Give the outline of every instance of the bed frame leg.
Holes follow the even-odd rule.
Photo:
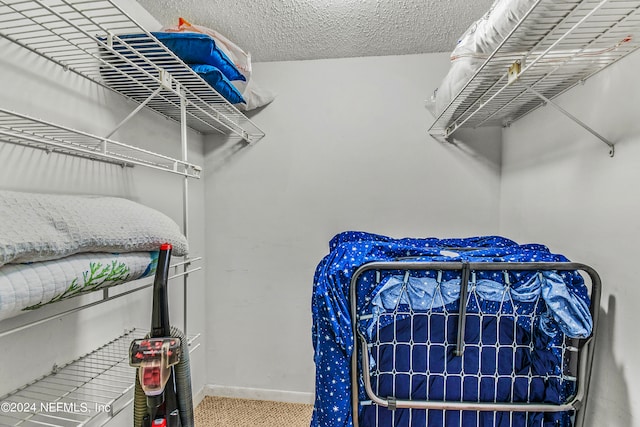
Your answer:
[[[470,273],[470,268],[469,263],[465,261],[462,266],[461,274],[460,291],[459,315],[458,324],[457,340],[455,354],[457,356],[462,356],[464,349],[465,323],[468,289]]]

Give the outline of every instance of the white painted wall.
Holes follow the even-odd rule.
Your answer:
[[[255,64],[254,76],[261,85],[278,93],[276,100],[252,118],[268,135],[258,143],[244,149],[215,137],[205,141],[208,309],[207,358],[210,363],[208,380],[218,392],[228,386],[308,393],[314,391],[314,367],[312,359],[310,300],[315,267],[328,250],[328,242],[336,233],[347,230],[363,230],[393,236],[459,236],[498,232],[499,159],[499,134],[489,133],[486,145],[473,146],[490,160],[474,157],[456,148],[438,143],[426,134],[431,119],[423,101],[439,83],[449,67],[447,55],[436,54]]]
[[[204,180],[190,181],[191,245],[195,255],[205,255],[204,271],[191,276],[189,331],[203,333],[204,346],[192,358],[194,389],[210,383],[219,393],[247,389],[277,390],[270,395],[285,399],[313,392],[314,368],[312,361],[310,304],[313,274],[333,234],[354,228],[393,236],[463,236],[498,232],[519,241],[537,241],[599,270],[604,282],[601,325],[588,425],[640,426],[640,386],[634,325],[640,321],[634,306],[640,290],[633,284],[640,196],[635,181],[639,180],[640,124],[636,117],[640,86],[631,84],[640,54],[633,55],[560,98],[561,104],[618,143],[616,158],[609,159],[605,145],[546,107],[505,129],[502,154],[499,135],[486,131],[465,151],[436,142],[426,134],[431,120],[422,103],[448,70],[447,54],[253,64],[258,82],[279,94],[275,102],[252,116],[268,135],[255,146],[245,147],[212,135],[204,138],[191,132],[190,160],[205,167]],[[63,193],[93,193],[128,197],[165,212],[181,224],[181,179],[141,168],[127,169],[0,144],[0,188]],[[0,105],[97,134],[106,134],[134,105],[0,39],[0,76],[4,82]],[[48,371],[54,362],[63,363],[118,335],[127,326],[148,326],[149,293],[142,293],[0,340],[0,395]],[[179,157],[178,127],[145,111],[115,138]],[[180,326],[180,292],[171,314]],[[58,310],[48,306],[34,317]],[[36,343],[43,345],[38,351],[24,352]],[[61,302],[67,308],[79,301]],[[3,328],[22,318],[3,322]]]
[[[182,225],[182,177],[140,167],[126,168],[32,149],[2,142],[0,146],[0,189],[36,192],[109,195],[128,198],[163,212]],[[0,79],[3,83],[0,95],[0,106],[98,135],[107,135],[136,105],[120,96],[75,75],[0,38]],[[121,334],[125,328],[137,327],[148,329],[150,325],[151,293],[149,289],[0,339],[0,396],[49,372],[54,363],[63,364],[95,349]],[[180,159],[180,130],[178,125],[150,111],[142,111],[112,138]],[[189,181],[190,197],[190,245],[193,256],[204,256],[204,179]],[[189,334],[204,332],[205,293],[204,271],[190,275],[189,308]],[[94,294],[58,303],[0,323],[0,331],[92,300],[99,296]],[[171,281],[171,322],[182,328],[182,279]],[[198,349],[192,355],[192,368],[195,392],[205,385],[206,371],[203,349]],[[190,132],[189,161],[199,165],[203,164],[202,135]],[[121,425],[131,425],[129,418]]]
[[[640,322],[637,258],[640,234],[640,123],[638,112],[640,93],[636,70],[640,63],[639,51],[572,90],[558,99],[559,104],[616,143],[615,158],[609,158],[606,145],[549,107],[534,112],[504,131],[503,169],[501,195],[501,232],[519,241],[545,242],[553,250],[567,255],[570,259],[591,265],[601,274],[604,291],[601,306],[601,321],[587,421],[587,426],[640,427],[640,365],[638,361],[640,346],[637,329]]]

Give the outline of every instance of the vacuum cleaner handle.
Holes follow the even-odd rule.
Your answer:
[[[170,243],[161,244],[153,287],[153,303],[150,338],[157,338],[170,336],[170,329],[167,287],[172,247]]]
[[[171,336],[171,329],[169,320],[168,297],[168,285],[170,264],[172,248],[171,244],[165,243],[160,246],[160,248],[153,287],[153,300],[150,339],[159,338],[165,339]],[[161,394],[157,396],[147,396],[147,404],[152,413],[151,421],[152,427],[163,427],[163,422],[165,427],[181,427],[178,409],[178,404],[175,386],[175,379],[173,367],[170,367],[169,374]],[[162,408],[160,412],[161,416],[158,418],[155,414],[158,407]]]
[[[134,409],[134,426],[141,427],[193,427],[193,414],[190,378],[188,366],[188,352],[185,346],[186,338],[175,328],[171,329],[169,320],[168,299],[168,283],[172,246],[167,243],[160,246],[153,288],[153,301],[150,337],[140,340],[135,340],[130,347],[130,365],[138,367],[138,379],[136,383]]]

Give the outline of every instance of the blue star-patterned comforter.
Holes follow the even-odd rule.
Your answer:
[[[482,401],[532,400],[553,403],[564,402],[574,391],[575,383],[552,380],[563,375],[558,371],[562,355],[559,350],[565,337],[583,338],[589,336],[592,327],[588,294],[581,276],[575,272],[511,272],[505,276],[502,272],[478,272],[474,279],[467,309],[471,320],[474,313],[495,314],[508,309],[514,326],[500,328],[494,323],[508,321],[509,317],[477,316],[478,322],[468,321],[465,342],[470,344],[463,358],[454,358],[447,350],[447,343],[455,342],[455,337],[430,329],[429,341],[434,349],[444,348],[441,357],[429,355],[431,368],[451,370],[457,359],[468,365],[476,364],[477,375],[469,387],[449,387],[445,397],[445,385],[433,380],[411,383],[409,395],[397,397]],[[336,235],[330,242],[330,252],[316,268],[312,301],[314,359],[316,366],[316,397],[311,427],[346,427],[353,426],[351,405],[350,360],[354,346],[349,306],[349,287],[352,275],[360,265],[376,261],[393,261],[405,259],[440,262],[567,262],[564,256],[550,253],[546,247],[537,244],[519,245],[511,240],[496,236],[475,237],[463,239],[411,238],[397,239],[361,232],[347,232]],[[457,312],[460,292],[459,273],[426,271],[413,274],[408,278],[391,272],[380,280],[371,272],[364,273],[358,280],[357,312],[371,314],[370,319],[361,323],[358,329],[370,339],[385,340],[385,335],[398,338],[411,331],[429,326],[419,324],[427,318],[406,319],[384,315],[400,306],[420,311],[420,305],[427,305],[437,321],[439,312]],[[443,425],[503,426],[515,419],[492,415],[488,417],[448,411],[441,417],[423,418],[417,410],[409,422],[405,410],[375,412],[376,407],[364,406],[360,413],[361,426],[372,425],[376,416],[383,424],[395,417],[396,426]],[[515,350],[506,357],[510,371],[530,370],[547,380],[518,383],[518,378],[511,379],[507,389],[500,384],[498,367],[492,367],[496,380],[487,382],[489,359],[500,363],[501,350],[483,351],[473,337],[485,336],[479,344],[493,348],[506,339],[516,342],[533,342],[531,355],[523,357]],[[527,425],[571,425],[568,413],[555,414],[530,414]],[[408,388],[398,377],[379,375],[377,386],[379,395],[391,395],[386,390]],[[384,371],[398,358],[383,349],[370,363]],[[413,363],[419,364],[428,356],[415,353]],[[459,366],[460,379],[470,368]],[[489,343],[486,337],[493,333],[495,343]],[[360,398],[367,400],[361,388]],[[505,338],[503,331],[513,331]],[[504,303],[507,292],[509,304]]]

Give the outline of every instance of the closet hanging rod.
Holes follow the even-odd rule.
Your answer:
[[[124,165],[138,165],[193,178],[200,178],[201,167],[190,163],[179,160],[141,148],[104,138],[84,132],[5,109],[0,108],[0,139],[12,143],[40,148],[49,151],[56,151],[68,154],[75,154],[89,159]]]

